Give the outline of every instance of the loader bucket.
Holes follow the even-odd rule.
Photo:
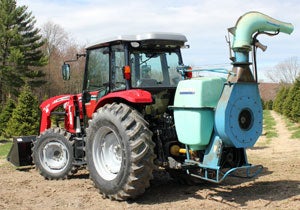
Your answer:
[[[37,140],[36,139],[36,136],[21,136],[19,137],[14,137],[13,140],[13,144],[7,157],[7,160],[17,167],[24,166],[33,165],[32,156],[31,158],[32,151],[32,147],[33,141]]]

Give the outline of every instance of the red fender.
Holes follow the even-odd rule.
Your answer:
[[[138,104],[149,104],[153,102],[152,96],[150,92],[144,90],[138,89],[130,89],[132,90],[127,90],[115,92],[110,93],[101,98],[99,101],[93,101],[93,96],[92,94],[92,99],[90,103],[90,108],[86,109],[88,118],[91,118],[93,113],[100,107],[104,106],[105,104],[114,102],[117,98],[125,100],[131,103]]]

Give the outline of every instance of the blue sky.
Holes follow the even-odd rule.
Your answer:
[[[274,37],[262,36],[259,37],[260,42],[268,46],[267,52],[258,52],[258,71],[260,79],[266,79],[264,76],[266,71],[271,71],[275,65],[291,57],[300,57],[300,5],[298,0],[288,0],[284,1],[280,0],[228,0],[224,1],[210,0],[128,0],[125,1],[117,0],[104,1],[102,0],[19,0],[17,5],[26,5],[36,18],[38,27],[49,21],[59,25],[77,42],[81,44],[90,44],[105,38],[121,34],[134,34],[146,32],[174,32],[186,34],[190,48],[183,50],[185,64],[190,65],[203,67],[218,66],[228,67],[230,62],[228,52],[228,47],[224,37],[227,35],[227,28],[234,26],[238,18],[245,13],[249,11],[259,11],[279,20],[292,23],[295,29],[291,35],[283,34]]]

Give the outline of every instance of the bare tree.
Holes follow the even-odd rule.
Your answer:
[[[80,57],[77,62],[70,63],[71,67],[71,76],[70,80],[65,82],[65,89],[64,87],[65,93],[80,93],[82,90],[83,79],[84,75],[85,61],[85,57]],[[70,60],[70,58],[73,58],[74,60],[76,53],[83,54],[85,53],[85,47],[76,45],[72,44],[74,45],[70,45],[70,46],[67,50],[64,57],[65,60]]]
[[[43,97],[46,95],[46,97],[51,97],[56,95],[72,93],[79,93],[82,89],[82,84],[84,69],[84,63],[85,59],[80,59],[76,62],[71,63],[72,73],[70,81],[63,81],[61,74],[61,66],[65,60],[68,60],[76,58],[76,53],[84,53],[84,47],[79,45],[72,40],[70,38],[68,34],[61,26],[56,24],[52,22],[48,22],[43,25],[41,30],[43,37],[45,40],[45,44],[43,48],[48,57],[48,64],[46,72],[47,84],[45,84],[44,89],[41,89],[39,95]]]
[[[46,41],[46,46],[45,44],[46,49],[46,53],[47,51],[49,57],[52,55],[53,51],[57,50],[60,51],[64,51],[65,47],[69,40],[68,35],[65,31],[61,26],[50,21],[49,21],[45,23],[42,28],[42,34]]]
[[[300,75],[300,67],[299,58],[297,57],[291,57],[278,64],[275,66],[273,71],[266,74],[267,77],[274,82],[278,83],[282,83],[286,84],[290,83],[290,84],[294,83],[295,79],[299,77]]]
[[[68,39],[69,41],[68,35],[65,31],[61,26],[50,21],[48,21],[42,26],[42,30],[41,31],[42,35],[45,40],[45,46],[44,44],[45,52],[48,57],[48,61],[47,72],[45,72],[47,76],[47,88],[47,92],[48,96],[50,96],[54,93],[52,93],[53,80],[53,76],[55,73],[57,65],[56,66],[57,60],[63,52],[68,44]]]

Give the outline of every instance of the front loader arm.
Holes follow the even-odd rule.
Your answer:
[[[61,96],[56,96],[48,99],[43,102],[40,106],[41,112],[40,131],[40,133],[44,132],[47,129],[51,127],[51,121],[50,116],[51,118],[51,113],[58,107],[69,101],[72,95],[59,95]]]

